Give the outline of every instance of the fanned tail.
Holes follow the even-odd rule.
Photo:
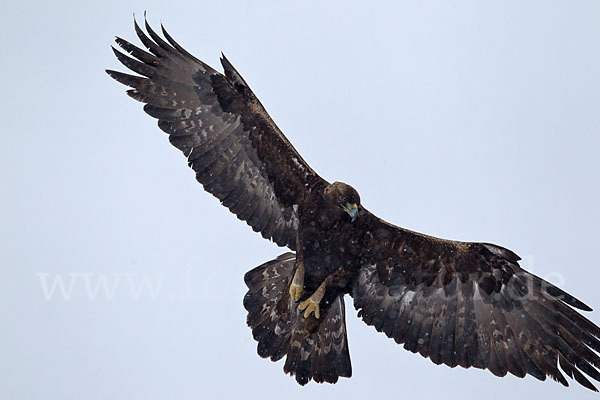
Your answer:
[[[342,296],[337,297],[330,305],[323,308],[320,319],[315,319],[312,315],[308,318],[304,318],[299,311],[296,303],[291,300],[288,293],[290,283],[295,270],[296,262],[295,253],[285,253],[277,258],[249,271],[244,278],[249,290],[244,298],[244,306],[248,312],[247,322],[252,331],[254,339],[258,342],[257,351],[261,357],[277,361],[287,355],[283,372],[295,375],[297,383],[304,385],[310,381],[336,383],[339,377],[351,377],[351,366],[346,331],[344,302]]]

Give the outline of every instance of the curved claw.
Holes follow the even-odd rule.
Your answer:
[[[314,313],[315,318],[319,320],[320,314],[320,309],[319,302],[315,302],[312,298],[312,296],[307,299],[299,304],[298,308],[302,311],[304,311],[304,318],[308,318],[308,316],[312,313]]]

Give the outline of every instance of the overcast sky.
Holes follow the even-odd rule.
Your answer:
[[[0,115],[2,121],[0,154],[1,214],[0,397],[10,399],[207,399],[236,396],[251,399],[359,398],[458,398],[598,398],[574,382],[568,390],[554,382],[510,377],[499,379],[488,372],[440,366],[407,351],[356,318],[351,299],[347,298],[348,335],[354,376],[335,385],[310,384],[303,389],[281,371],[283,365],[258,358],[242,305],[244,272],[284,252],[240,222],[197,184],[183,157],[123,88],[104,73],[105,68],[121,69],[109,47],[115,35],[135,41],[132,12],[141,18],[144,10],[155,27],[162,21],[175,39],[194,54],[220,70],[217,58],[222,50],[250,84],[277,123],[311,166],[326,179],[346,181],[359,190],[364,206],[394,224],[445,238],[493,242],[515,250],[529,270],[558,284],[594,308],[600,309],[598,245],[600,160],[600,3],[596,1],[410,1],[396,1],[377,5],[364,2],[246,2],[170,0],[125,2],[25,1],[3,4]],[[600,311],[588,315],[599,324]]]

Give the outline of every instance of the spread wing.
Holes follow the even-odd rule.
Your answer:
[[[529,374],[541,380],[548,376],[568,387],[568,383],[559,369],[587,388],[597,390],[583,373],[596,380],[600,381],[600,359],[596,352],[600,351],[600,328],[577,312],[574,308],[591,311],[588,306],[555,286],[524,270],[518,264],[520,258],[512,252],[497,245],[448,241],[423,235],[390,225],[365,211],[357,221],[362,220],[366,233],[363,248],[363,267],[353,289],[354,304],[363,320],[399,343],[404,343],[404,348],[428,358],[437,364],[488,369],[497,376],[504,376],[509,372],[519,377]]]
[[[313,185],[323,181],[308,165],[292,146],[272,120],[244,80],[223,55],[221,60],[224,70],[223,75],[191,55],[173,40],[163,28],[164,40],[145,23],[147,34],[134,22],[135,31],[148,52],[120,38],[115,41],[128,55],[113,48],[115,55],[122,64],[139,75],[134,75],[108,70],[108,74],[116,80],[132,88],[127,94],[145,104],[144,111],[157,119],[159,127],[168,134],[170,142],[187,156],[189,166],[195,171],[197,180],[240,219],[245,221],[256,231],[280,245],[295,249],[298,218],[294,206],[301,202],[306,191]]]

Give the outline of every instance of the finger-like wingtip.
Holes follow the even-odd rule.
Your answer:
[[[150,25],[146,16],[146,13],[144,13],[144,23],[146,30],[148,33],[152,33],[153,31]]]
[[[154,67],[145,63],[141,62],[122,53],[113,46],[111,46],[112,50],[113,50],[114,54],[118,60],[120,62],[126,67],[131,70],[139,74],[147,77],[152,76],[154,71]]]
[[[217,73],[214,69],[204,62],[197,58],[186,50],[177,42],[173,38],[168,32],[164,26],[165,25],[161,22],[160,26],[162,34],[169,44],[180,53],[185,56],[186,56],[200,64],[204,70],[209,71],[213,73]]]
[[[173,51],[174,50],[172,46],[170,45],[157,34],[152,28],[146,18],[145,21],[145,25],[146,31],[150,36],[155,43],[161,48],[163,52],[167,52],[169,53]]]
[[[165,53],[163,49],[157,44],[153,42],[141,28],[134,18],[134,29],[137,35],[140,40],[149,51],[158,57],[163,57]],[[149,24],[145,20],[145,26],[149,28]]]
[[[141,31],[142,31],[139,24],[138,25],[137,19],[134,14],[134,28],[136,32]],[[144,20],[145,18],[145,11],[144,13]]]
[[[138,35],[139,37],[139,33],[142,32],[140,27],[138,23],[137,24],[137,19],[135,17],[135,13],[134,15],[134,20],[133,18],[134,25],[134,29],[135,31]]]
[[[123,39],[119,37],[116,37],[115,41],[117,45],[129,54],[141,61],[147,64],[152,65],[156,65],[157,61],[156,57],[149,53]]]
[[[171,45],[180,51],[185,53],[188,54],[187,51],[183,50],[183,49],[171,36],[166,30],[162,22],[160,23],[161,31],[164,36]]]
[[[114,79],[119,82],[121,81],[118,79],[120,75],[122,75],[123,74],[119,72],[114,70],[108,69],[103,70],[113,79]]]

